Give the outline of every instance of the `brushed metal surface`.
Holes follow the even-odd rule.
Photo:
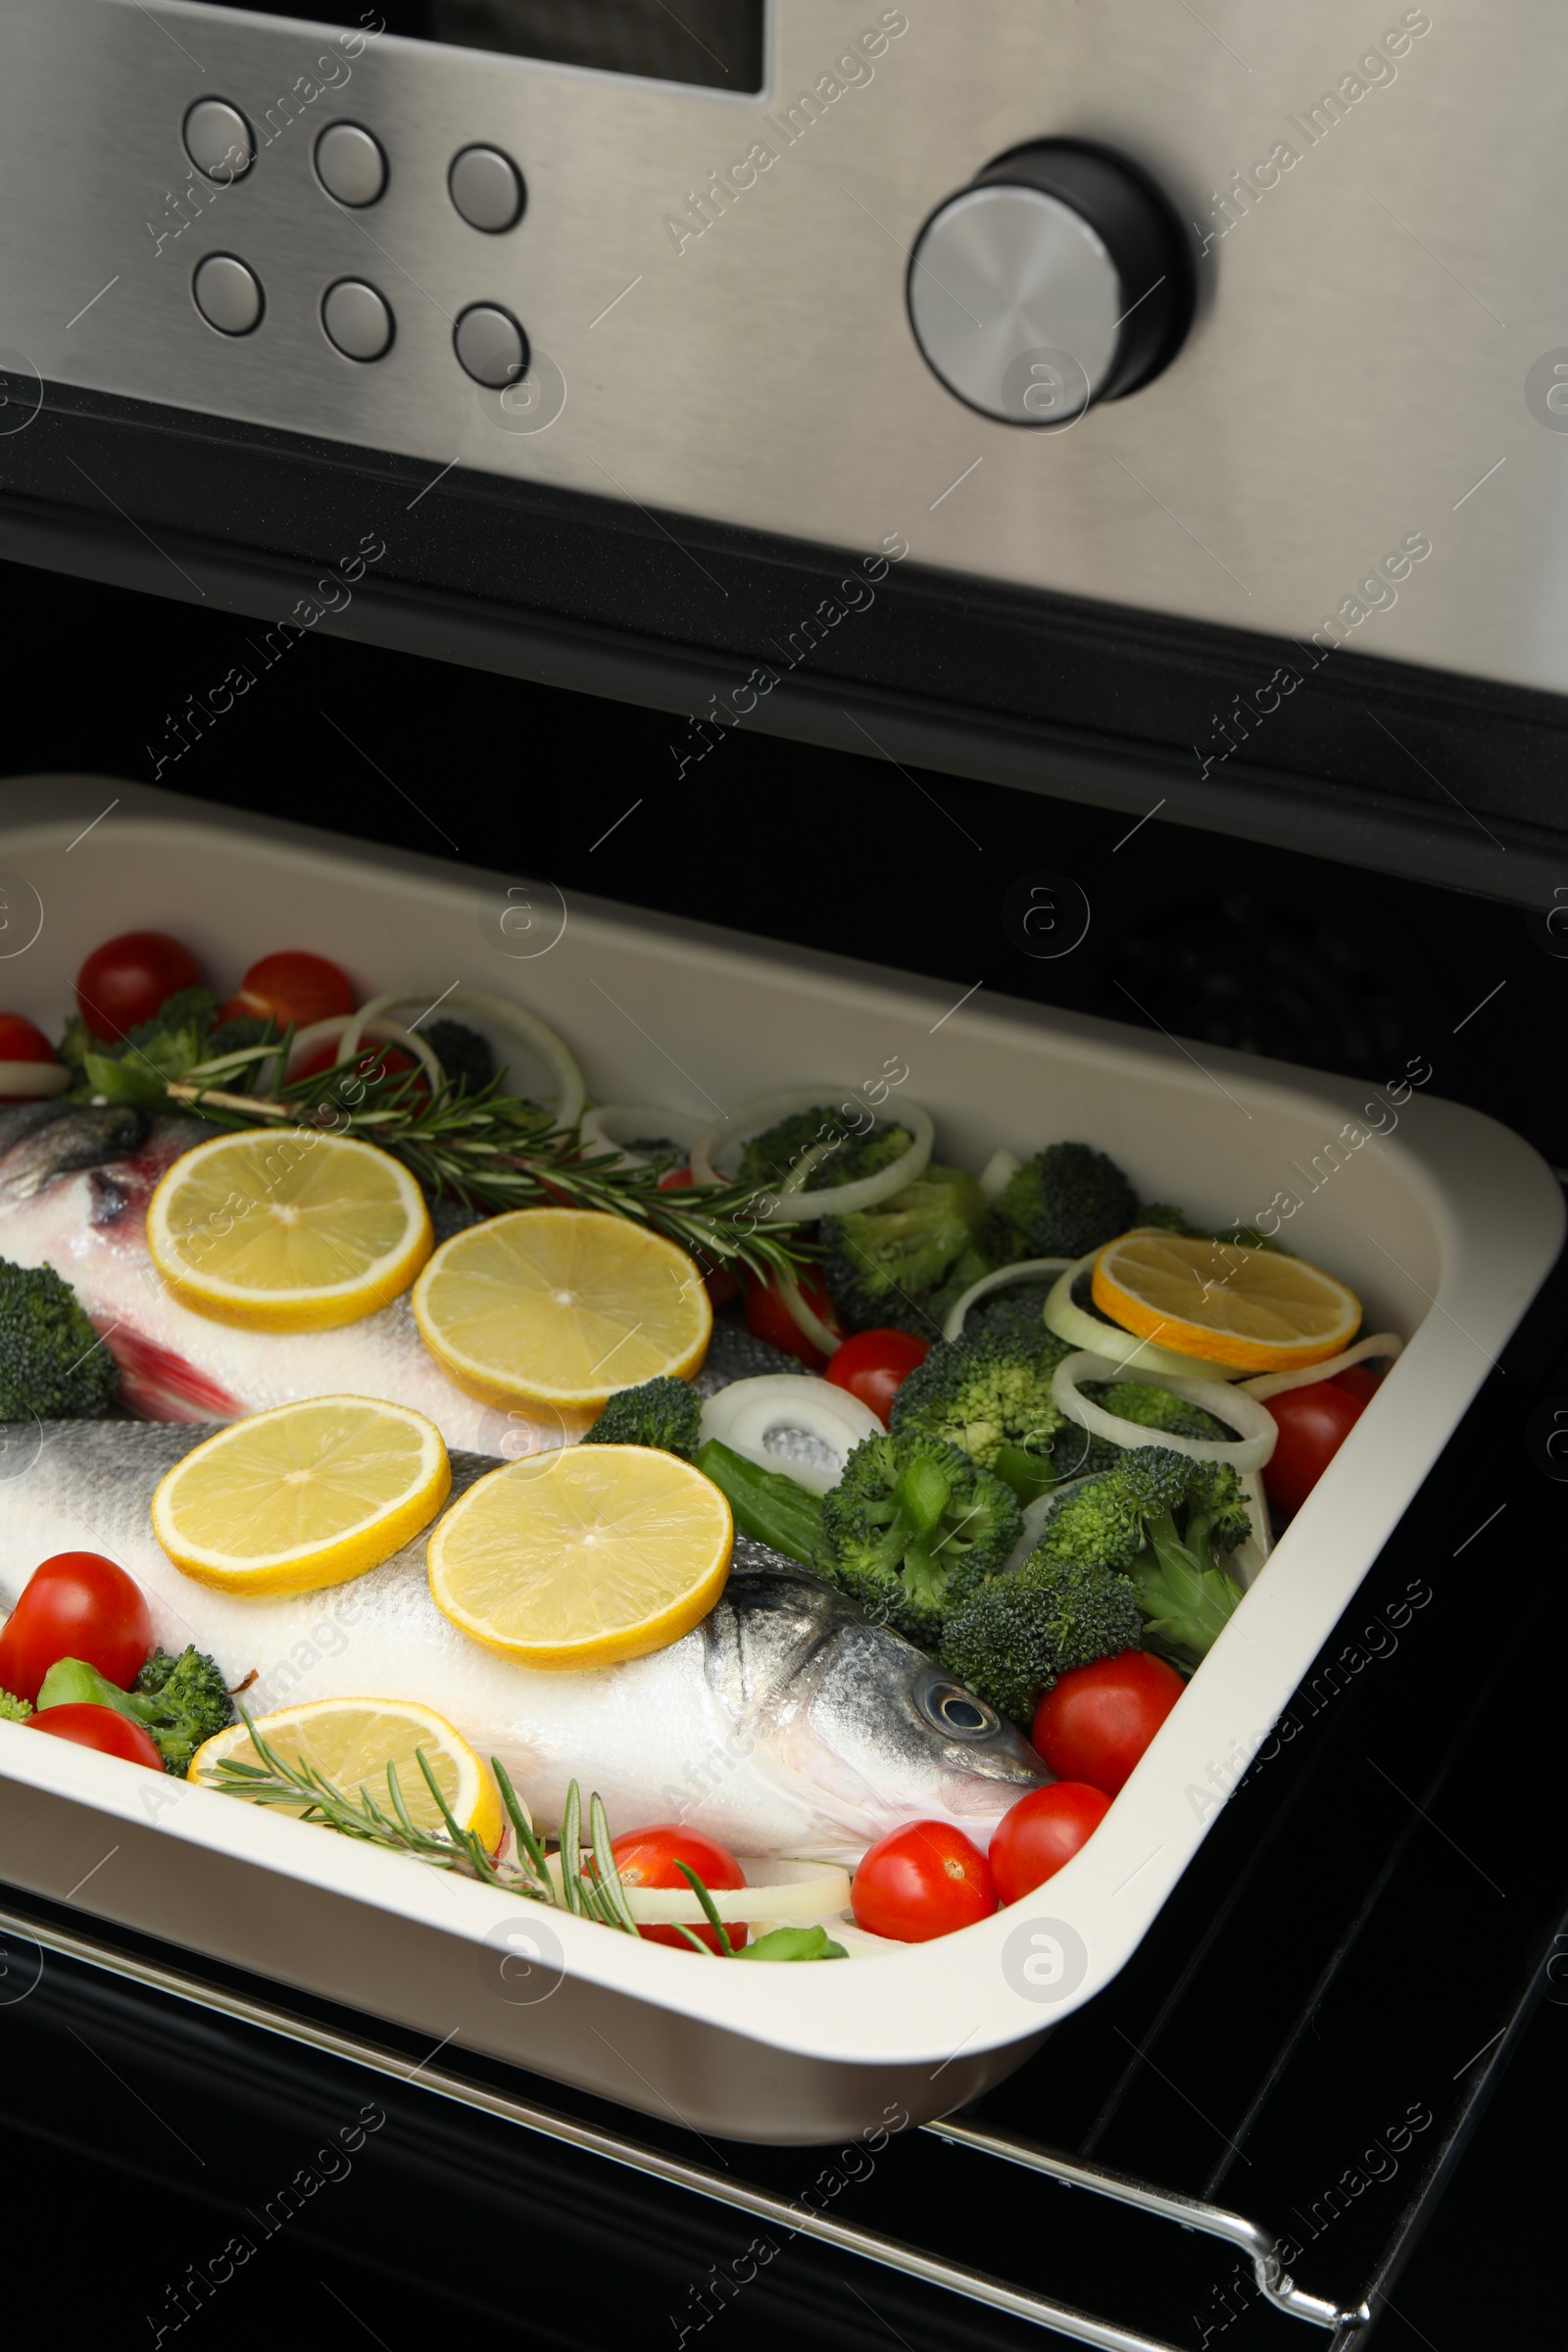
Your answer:
[[[384,191],[387,175],[385,159],[373,135],[361,126],[346,121],[330,123],[318,137],[315,149],[316,170],[324,189],[338,202],[355,210],[374,205]]]
[[[606,495],[864,550],[901,530],[920,563],[1456,669],[1568,691],[1568,434],[1526,377],[1568,361],[1568,216],[1544,166],[1568,135],[1568,15],[1557,0],[1454,0],[1437,12],[1353,0],[1210,0],[1200,14],[1159,0],[964,0],[966,5],[784,0],[773,10],[768,87],[754,99],[377,37],[346,55],[354,36],[167,0],[8,0],[0,41],[0,311],[5,342],[47,377]],[[921,361],[904,304],[908,247],[936,207],[1010,147],[1053,135],[1095,141],[1139,163],[1190,222],[1201,294],[1191,338],[1158,381],[1058,434],[1019,432],[961,407]],[[454,320],[483,301],[511,310],[569,391],[547,429],[521,433],[455,361]],[[389,190],[369,220],[331,205],[310,168],[318,124],[347,107],[389,156]],[[376,368],[344,368],[319,335],[318,302],[333,279],[365,273],[384,287],[400,317],[396,347]],[[458,152],[484,142],[514,156],[529,187],[526,215],[506,237],[476,236],[451,206],[445,178]],[[241,343],[208,333],[188,300],[191,262],[217,248],[243,253],[269,290],[265,321]],[[186,108],[220,91],[257,129],[258,161],[242,182],[216,189],[189,170],[178,135]],[[1413,534],[1433,545],[1413,570],[1384,565]]]
[[[908,284],[910,319],[924,354],[937,373],[960,398],[992,418],[1029,425],[1059,424],[1084,412],[1108,375],[1126,297],[1114,261],[1095,227],[1059,199],[1033,188],[993,184],[966,191],[935,215],[914,248]],[[1021,365],[1029,381],[1014,395],[1011,383]],[[1044,351],[1060,355],[1054,362],[1029,360]]]
[[[327,292],[321,306],[321,323],[328,338],[342,355],[362,363],[381,359],[393,342],[394,322],[390,308],[378,290],[362,280],[347,279],[336,282]]]

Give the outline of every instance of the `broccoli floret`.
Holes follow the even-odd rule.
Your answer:
[[[1241,1599],[1241,1590],[1218,1562],[1248,1537],[1251,1519],[1235,1471],[1230,1465],[1195,1461],[1168,1448],[1153,1446],[1126,1450],[1115,1465],[1065,1494],[1047,1521],[1036,1556],[1064,1563],[1075,1561],[1130,1575],[1145,1621],[1145,1642],[1189,1670],[1199,1663]]]
[[[832,1105],[821,1105],[784,1118],[746,1144],[735,1181],[774,1192],[795,1176],[797,1190],[814,1190],[843,1185],[883,1169],[909,1149],[910,1132],[898,1124],[886,1125],[858,1138]]]
[[[111,1102],[124,1102],[155,1108],[164,1106],[167,1081],[181,1079],[189,1069],[208,1057],[209,1038],[216,1022],[217,1006],[211,991],[200,985],[167,997],[153,1020],[131,1027],[122,1046],[94,1042],[82,1058],[82,1069],[94,1093]]]
[[[1007,1486],[940,1438],[911,1431],[867,1437],[851,1452],[839,1485],[823,1498],[823,1527],[834,1556],[833,1580],[874,1615],[914,1641],[934,1647],[945,1618],[978,1583],[1004,1565],[1021,1531],[1021,1506]]]
[[[497,1074],[497,1065],[489,1044],[481,1035],[460,1022],[444,1017],[432,1023],[426,1033],[426,1041],[453,1086],[464,1085],[470,1096],[475,1095],[491,1084]]]
[[[100,1341],[68,1283],[50,1268],[24,1269],[0,1258],[0,1421],[100,1418],[120,1401],[120,1374],[114,1359]]]
[[[0,1721],[24,1723],[34,1713],[31,1703],[0,1689]]]
[[[689,1461],[698,1446],[702,1404],[696,1391],[686,1381],[670,1376],[660,1376],[645,1383],[613,1393],[582,1442],[586,1444],[641,1446],[673,1453]]]
[[[189,1646],[177,1655],[158,1648],[144,1664],[130,1692],[119,1689],[87,1662],[68,1657],[52,1665],[39,1691],[39,1711],[63,1704],[80,1703],[107,1706],[139,1724],[153,1738],[167,1772],[183,1778],[198,1747],[235,1721],[235,1710],[220,1671],[213,1658]]]
[[[203,1061],[212,1061],[262,1044],[279,1040],[282,1034],[271,1017],[261,1018],[245,1015],[238,1015],[216,1026],[207,1036],[202,1056]]]
[[[1052,1397],[1052,1372],[1071,1349],[1042,1326],[1027,1339],[985,1333],[938,1343],[901,1385],[892,1406],[891,1425],[895,1431],[919,1430],[944,1438],[985,1467],[994,1469],[1004,1447],[1045,1457],[1054,1435],[1063,1426],[1063,1416]]]
[[[1182,1236],[1192,1235],[1194,1229],[1189,1225],[1184,1211],[1170,1203],[1144,1204],[1139,1206],[1134,1223],[1141,1228],[1151,1228]]]
[[[1105,1155],[1083,1144],[1062,1142],[1038,1152],[1013,1175],[998,1197],[992,1220],[992,1246],[999,1260],[1054,1255],[1077,1258],[1132,1228],[1138,1217],[1137,1197],[1121,1170]]]
[[[975,1178],[965,1172],[929,1165],[919,1178],[871,1207],[822,1221],[827,1285],[840,1314],[853,1331],[895,1327],[923,1337],[940,1333],[947,1312],[962,1293],[992,1266],[979,1241],[986,1221],[985,1201]]]
[[[1214,1415],[1182,1399],[1168,1389],[1132,1381],[1083,1384],[1081,1394],[1114,1415],[1148,1429],[1198,1439],[1231,1441],[1235,1433]]]
[[[962,1334],[966,1339],[985,1333],[1009,1341],[1038,1339],[1044,1328],[1042,1311],[1054,1286],[1050,1279],[1010,1285],[982,1298],[966,1313]]]
[[[1026,1723],[1040,1697],[1062,1673],[1143,1642],[1143,1623],[1132,1582],[1127,1576],[1081,1562],[1047,1560],[1036,1555],[1015,1573],[988,1579],[947,1623],[940,1655],[951,1671],[1004,1716]]]

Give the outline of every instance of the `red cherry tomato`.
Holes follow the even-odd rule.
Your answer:
[[[32,1703],[50,1667],[63,1657],[74,1657],[92,1665],[116,1686],[127,1690],[154,1646],[147,1603],[137,1584],[116,1563],[94,1552],[76,1551],[52,1556],[35,1569],[0,1636],[0,1688]]]
[[[705,1287],[711,1306],[716,1309],[730,1302],[736,1296],[740,1287],[736,1274],[729,1265],[708,1259],[699,1254],[698,1263],[703,1266]],[[670,1169],[660,1181],[658,1189],[663,1191],[689,1188],[695,1181],[691,1168]]]
[[[857,1923],[870,1933],[906,1943],[931,1940],[988,1917],[998,1908],[997,1888],[986,1857],[962,1832],[937,1821],[921,1821],[892,1833],[870,1847],[854,1875],[853,1905]]]
[[[1109,1809],[1110,1798],[1089,1784],[1062,1781],[1029,1792],[1009,1809],[994,1833],[988,1857],[1002,1904],[1011,1904],[1055,1874],[1083,1846]]]
[[[26,1727],[163,1773],[164,1763],[157,1746],[143,1727],[107,1706],[88,1703],[71,1703],[49,1708],[28,1718]]]
[[[56,1065],[56,1053],[50,1042],[34,1024],[20,1015],[0,1012],[0,1063]],[[32,1092],[26,1077],[18,1071],[15,1087],[0,1084],[0,1101],[12,1104],[38,1101],[46,1098]]]
[[[675,1824],[662,1824],[624,1834],[613,1839],[611,1847],[625,1886],[691,1890],[677,1864],[685,1862],[710,1890],[745,1886],[744,1872],[731,1854],[715,1841]],[[644,1939],[690,1951],[684,1936],[672,1926],[644,1926],[638,1930]],[[702,1924],[690,1931],[715,1953],[721,1950],[714,1929]],[[737,1951],[748,1941],[748,1930],[742,1923],[725,1923],[730,1942]]]
[[[355,1004],[353,986],[338,966],[322,956],[304,951],[278,952],[257,960],[246,973],[237,992],[222,1008],[222,1017],[272,1018],[280,1028],[308,1026],[318,1021],[351,1012]]]
[[[862,1400],[887,1426],[894,1399],[904,1380],[928,1354],[931,1343],[896,1329],[864,1331],[846,1340],[827,1362],[826,1379]]]
[[[154,1019],[168,996],[199,984],[203,974],[193,956],[181,943],[157,931],[135,931],[117,937],[95,950],[82,964],[75,986],[80,1016],[94,1035],[107,1041],[122,1042],[132,1027]]]
[[[1264,1399],[1264,1407],[1277,1423],[1279,1436],[1274,1452],[1262,1473],[1266,1495],[1273,1510],[1292,1515],[1300,1508],[1364,1409],[1366,1400],[1347,1392],[1335,1379],[1288,1391]]]
[[[1146,1651],[1129,1649],[1065,1673],[1039,1703],[1032,1730],[1032,1744],[1061,1781],[1085,1783],[1112,1797],[1120,1790],[1185,1689],[1184,1681],[1169,1664]]]
[[[1370,1402],[1382,1385],[1381,1379],[1364,1365],[1357,1364],[1337,1375],[1329,1385],[1359,1400],[1363,1407]]]
[[[821,1370],[829,1359],[800,1329],[790,1312],[777,1277],[761,1280],[750,1275],[743,1279],[744,1312],[748,1329],[756,1336],[803,1362],[810,1370]],[[841,1335],[842,1327],[825,1284],[816,1270],[808,1267],[801,1271],[799,1289],[808,1306],[829,1331]]]

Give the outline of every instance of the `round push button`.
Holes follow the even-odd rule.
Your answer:
[[[387,166],[383,151],[373,135],[358,124],[341,121],[324,127],[317,142],[315,152],[316,172],[325,191],[341,205],[357,209],[375,204],[383,194],[387,179]]]
[[[192,164],[208,178],[226,184],[246,175],[256,157],[255,137],[245,118],[231,104],[212,97],[195,102],[187,111],[182,127],[183,144]]]
[[[329,287],[321,303],[321,318],[324,331],[337,350],[350,359],[363,363],[380,359],[391,345],[395,329],[390,306],[374,287],[361,280],[343,279]]]
[[[520,217],[525,203],[524,185],[517,168],[502,150],[484,145],[473,145],[460,152],[449,170],[449,192],[455,208],[467,223],[486,233],[500,233],[512,228]]]
[[[262,285],[253,271],[237,258],[223,253],[207,256],[195,268],[192,283],[193,298],[202,317],[214,328],[228,336],[245,336],[259,324],[266,305]]]
[[[494,305],[475,305],[465,311],[455,324],[454,343],[459,361],[469,376],[482,385],[498,391],[519,380],[527,371],[530,345],[523,329],[511,315]]]

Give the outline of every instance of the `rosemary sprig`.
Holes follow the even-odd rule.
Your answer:
[[[754,1183],[720,1184],[661,1192],[659,1165],[627,1166],[612,1152],[585,1151],[578,1129],[556,1127],[549,1109],[520,1097],[502,1095],[498,1078],[475,1094],[448,1080],[432,1091],[422,1070],[364,1077],[364,1050],[327,1072],[294,1081],[264,1098],[236,1091],[244,1060],[276,1060],[276,1045],[248,1050],[169,1084],[170,1100],[220,1128],[298,1126],[326,1129],[379,1146],[395,1155],[432,1197],[489,1213],[549,1203],[605,1211],[639,1222],[684,1249],[702,1265],[737,1264],[760,1276],[793,1278],[815,1252],[796,1230],[764,1223],[764,1198]]]

